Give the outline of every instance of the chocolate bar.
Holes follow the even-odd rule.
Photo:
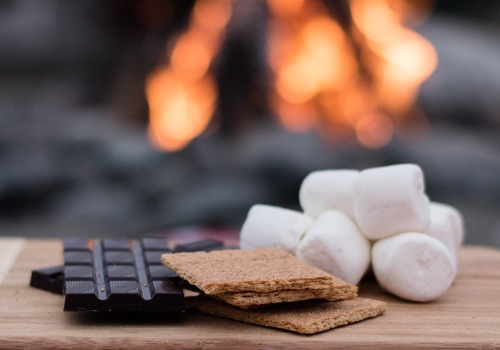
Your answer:
[[[165,236],[147,236],[137,240],[119,238],[96,240],[77,238],[64,239],[64,255],[65,265],[56,266],[33,270],[31,275],[30,286],[47,291],[65,295],[64,311],[107,311],[140,312],[162,312],[183,311],[185,307],[182,290],[183,286],[182,282],[176,274],[161,264],[161,254],[168,252],[180,252],[205,251],[224,249],[234,249],[238,247],[226,247],[222,241],[211,239],[199,239],[196,234],[191,241],[182,239],[183,243],[172,244]]]
[[[161,264],[161,254],[171,251],[166,238],[158,237],[146,237],[138,240],[116,239],[89,240],[78,238],[64,239],[64,274],[65,278],[64,287],[65,296],[64,305],[64,311],[95,311],[118,312],[181,312],[185,310],[185,303],[182,288],[179,283],[179,277]]]

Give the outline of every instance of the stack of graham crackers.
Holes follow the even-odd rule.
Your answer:
[[[265,326],[284,329],[303,334],[312,334],[380,315],[386,311],[386,303],[380,301],[357,297],[357,287],[303,262],[291,254],[278,249],[262,248],[258,249],[166,254],[162,255],[163,264],[174,271],[182,278],[202,292],[199,296],[188,298],[188,307],[209,314]]]

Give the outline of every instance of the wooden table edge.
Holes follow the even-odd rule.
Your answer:
[[[4,237],[6,238],[0,238],[0,286],[3,282],[3,281],[8,274],[11,268],[14,264],[19,254],[22,250],[26,244],[27,240],[24,238]]]

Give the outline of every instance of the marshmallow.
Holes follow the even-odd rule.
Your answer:
[[[430,207],[430,225],[422,232],[437,239],[442,242],[451,254],[455,265],[455,273],[457,266],[457,255],[456,234],[454,231],[454,226],[451,218],[447,209],[442,209],[441,205],[437,204],[431,202]]]
[[[257,205],[252,206],[242,227],[240,235],[240,248],[245,249],[267,247],[280,248],[294,254],[299,241],[311,225],[314,220],[309,216],[300,212],[288,209],[266,205]]]
[[[329,210],[324,212],[317,218],[297,247],[296,256],[304,261],[321,269],[352,284],[356,284],[360,281],[367,269],[370,263],[370,243],[359,231],[357,227],[346,215],[339,211],[335,210]]]
[[[437,214],[438,212],[442,215],[447,216],[449,220],[452,227],[452,233],[455,246],[456,249],[462,244],[465,236],[463,219],[459,211],[455,208],[449,205],[441,203],[435,202],[430,202],[430,209]]]
[[[299,198],[300,204],[305,213],[313,217],[317,217],[326,210],[331,209],[336,209],[341,211],[354,220],[353,193],[353,186],[354,180],[360,173],[356,170],[323,170],[310,173],[302,182],[299,193]]]
[[[437,239],[421,233],[408,232],[400,234],[377,241],[372,248],[372,265],[375,276],[379,284],[388,291],[404,299],[420,302],[424,302],[433,300],[444,294],[448,289],[453,281],[455,273],[455,267],[453,259],[447,248]]]
[[[424,179],[422,171],[416,164],[400,164],[363,170],[355,180],[353,200],[356,221],[362,232],[368,238],[374,240],[384,238],[399,233],[413,231],[421,232],[428,226],[430,218],[429,201],[424,192]]]

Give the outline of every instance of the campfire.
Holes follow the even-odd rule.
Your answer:
[[[228,0],[135,0],[122,3],[92,1],[62,6],[58,0],[56,6],[25,6],[18,0],[1,7],[3,35],[0,68],[4,74],[0,124],[0,209],[0,230],[9,235],[129,235],[190,225],[240,226],[250,206],[258,202],[289,207],[297,206],[297,187],[309,172],[320,169],[356,169],[407,162],[419,164],[425,171],[430,197],[460,208],[469,227],[480,234],[468,237],[470,243],[498,245],[498,148],[500,76],[496,3],[383,0]]]
[[[168,63],[162,65],[152,72],[147,81],[146,90],[150,113],[149,133],[154,144],[164,149],[173,151],[183,148],[194,138],[204,131],[207,126],[214,111],[218,95],[213,75],[210,71],[210,65],[220,48],[223,37],[224,30],[229,20],[231,12],[231,1],[220,1],[202,0],[195,3],[186,31],[178,34],[169,45],[169,49],[167,53]]]
[[[267,95],[269,110],[284,127],[293,132],[315,129],[325,139],[356,140],[367,148],[380,148],[389,142],[405,122],[423,119],[415,103],[420,85],[430,76],[437,64],[437,55],[431,44],[409,27],[424,19],[429,9],[428,2],[417,3],[405,0],[354,0],[332,4],[317,0],[268,0],[265,13],[267,38],[265,44],[269,84]],[[216,111],[220,98],[214,73],[213,63],[222,49],[226,32],[231,29],[232,9],[241,4],[228,0],[197,0],[194,5],[186,28],[172,37],[168,44],[163,63],[150,73],[146,83],[146,93],[149,106],[149,135],[156,146],[167,151],[180,150],[205,131]]]

